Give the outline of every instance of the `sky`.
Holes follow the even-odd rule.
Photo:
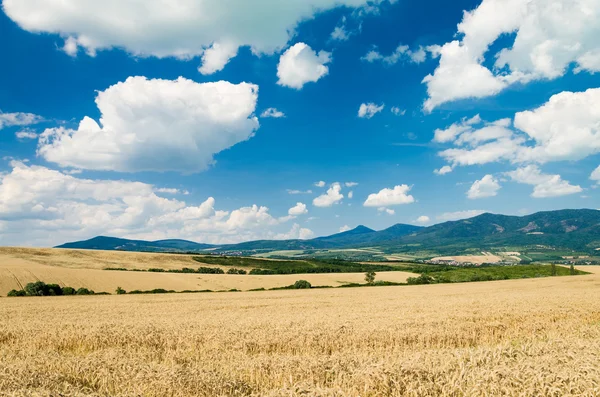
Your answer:
[[[425,226],[489,212],[514,215],[566,208],[599,208],[600,169],[600,0],[430,0],[419,2],[404,0],[177,0],[104,0],[1,0],[0,39],[3,55],[0,65],[0,245],[51,246],[101,235],[152,240],[179,238],[205,243],[224,244],[259,239],[302,239],[333,234],[362,225],[379,230],[400,222]]]

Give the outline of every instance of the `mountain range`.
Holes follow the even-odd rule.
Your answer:
[[[153,241],[131,240],[100,236],[88,240],[64,244],[56,248],[167,252],[199,252],[207,250],[226,251],[264,251],[330,249],[376,247],[386,251],[407,252],[414,250],[435,250],[439,252],[454,252],[472,248],[479,249],[507,246],[545,246],[584,251],[592,251],[600,247],[600,210],[578,209],[540,212],[525,216],[510,216],[487,213],[468,219],[447,222],[427,227],[401,224],[379,231],[363,226],[334,235],[306,240],[264,240],[225,245],[216,245],[204,244],[183,240],[165,240]]]

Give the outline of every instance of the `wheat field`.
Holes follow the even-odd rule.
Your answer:
[[[349,283],[363,283],[365,275],[361,273],[345,273],[286,275],[232,275],[132,272],[100,270],[106,267],[137,269],[161,268],[166,269],[180,269],[184,267],[198,267],[203,264],[194,261],[190,255],[68,250],[20,248],[0,248],[0,296],[6,296],[11,289],[21,289],[29,282],[40,281],[78,288],[85,288],[112,293],[119,287],[128,291],[137,290],[165,289],[178,291],[191,290],[211,290],[216,291],[236,289],[243,291],[260,288],[268,289],[288,286],[300,279],[305,279],[315,286],[338,286]],[[378,280],[402,283],[415,274],[406,272],[380,272],[377,276]],[[220,266],[206,265],[212,267]]]
[[[381,396],[600,396],[600,269],[588,268],[594,275],[462,284],[323,290],[252,292],[242,293],[26,298],[0,298],[0,396]]]

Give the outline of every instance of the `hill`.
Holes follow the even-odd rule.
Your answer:
[[[184,240],[164,240],[154,241],[132,240],[111,237],[99,236],[88,240],[68,243],[61,245],[55,248],[82,249],[105,250],[138,251],[149,252],[192,252],[199,251],[213,247],[212,245],[202,244]]]
[[[584,209],[577,210],[564,210],[540,212],[526,216],[510,216],[487,213],[468,219],[443,223],[426,228],[412,234],[403,236],[399,239],[392,239],[381,242],[380,246],[397,249],[402,247],[410,249],[416,245],[425,248],[433,248],[439,251],[450,251],[468,248],[477,248],[481,249],[505,246],[545,246],[590,251],[600,247],[600,211]]]
[[[469,249],[487,249],[503,247],[543,246],[590,252],[600,247],[600,211],[588,209],[578,209],[541,212],[525,216],[511,216],[487,213],[468,219],[447,222],[424,228],[412,225],[398,224],[384,230],[377,231],[361,225],[354,229],[329,236],[315,238],[310,240],[264,240],[217,246],[181,240],[144,241],[123,239],[108,237],[98,237],[84,241],[64,244],[57,248],[65,248],[137,251],[164,252],[201,252],[208,249],[224,252],[345,249],[352,248],[377,247],[387,252],[407,252],[426,249],[444,253],[460,252]]]

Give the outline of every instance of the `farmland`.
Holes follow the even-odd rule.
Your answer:
[[[103,269],[112,267],[133,270],[145,270],[156,268],[167,270],[179,270],[183,268],[197,267],[203,264],[187,255],[118,252],[15,248],[0,248],[0,296],[6,296],[11,289],[21,289],[29,282],[41,281],[79,288],[88,288],[97,292],[114,292],[118,286],[126,290],[150,290],[159,288],[178,291],[191,290],[206,290],[219,291],[235,289],[242,291],[261,288],[267,289],[288,286],[301,278],[307,280],[314,286],[338,286],[351,283],[359,283],[364,281],[364,273],[333,273],[323,274],[243,275],[160,273],[135,271],[109,271]],[[399,271],[378,273],[378,280],[400,283],[406,281],[413,273]]]
[[[506,395],[598,395],[600,391],[600,369],[597,364],[600,341],[600,268],[586,267],[594,275],[472,283],[400,287],[242,293],[33,298],[0,298],[0,395],[125,396],[284,396],[307,395],[331,396]]]

